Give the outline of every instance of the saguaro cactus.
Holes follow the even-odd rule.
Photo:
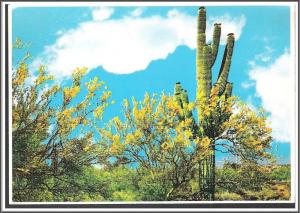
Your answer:
[[[213,90],[217,90],[217,94],[220,96],[225,95],[226,99],[231,96],[233,85],[227,81],[233,52],[234,42],[234,33],[227,34],[227,42],[221,65],[216,83],[212,87],[212,69],[217,57],[221,33],[221,23],[215,23],[214,25],[212,43],[207,45],[206,40],[206,11],[204,7],[200,7],[198,11],[197,38],[196,61],[196,78],[197,82],[196,95],[196,105],[198,117],[198,121],[196,124],[197,119],[193,119],[195,123],[192,128],[193,128],[195,134],[200,137],[204,137],[213,138],[214,131],[205,132],[203,129],[208,124],[203,115],[203,107],[209,102]],[[215,145],[211,143],[211,152],[212,154],[199,161],[199,186],[200,198],[206,200],[214,200],[215,184]],[[185,106],[188,102],[187,91],[182,89],[180,83],[178,82],[175,87],[174,94],[174,98],[183,109],[186,110],[184,116],[189,118],[193,116],[192,111],[188,111]]]

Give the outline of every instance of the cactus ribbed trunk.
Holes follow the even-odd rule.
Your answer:
[[[211,68],[216,57],[218,51],[218,47],[220,36],[221,31],[218,25],[215,25],[214,36],[212,46],[206,44],[206,12],[204,7],[200,7],[198,13],[198,20],[197,39],[196,62],[197,88],[196,94],[198,109],[198,118],[199,126],[202,126],[201,113],[202,115],[200,104],[207,104],[210,95],[212,79]],[[199,161],[199,188],[201,199],[209,200],[213,200],[213,194],[214,196],[213,187],[214,183],[213,176],[213,164],[215,156],[212,149],[213,154],[204,159]]]
[[[206,33],[205,35],[206,27],[206,12],[203,6],[200,10],[199,8],[197,31],[197,39],[196,60],[196,66],[197,88],[196,100],[198,104],[201,100],[208,98],[210,94],[211,80],[210,82],[211,76],[211,70],[209,65],[208,67],[208,60],[206,60],[211,54],[210,46],[206,45]],[[200,117],[199,113],[197,117]]]
[[[206,11],[204,7],[200,7],[198,11],[197,38],[196,63],[197,90],[196,99],[198,115],[198,126],[203,126],[205,121],[202,115],[203,114],[201,105],[206,105],[209,100],[212,88],[212,73],[211,69],[215,62],[217,57],[221,33],[221,24],[217,23],[214,24],[214,29],[213,33],[212,44],[206,44]],[[208,200],[214,200],[215,186],[215,145],[213,140],[212,140],[211,149],[211,154],[204,159],[199,161],[199,190],[201,199]],[[224,95],[227,97],[231,96],[232,90],[232,84],[227,82],[230,67],[234,44],[234,35],[230,33],[227,38],[227,42],[221,66],[216,84],[219,90],[218,95]],[[213,136],[208,134],[200,135],[204,132],[199,132],[200,136],[208,136],[211,140]]]
[[[220,96],[225,95],[226,98],[231,96],[232,92],[233,84],[227,81],[233,52],[234,42],[234,37],[233,33],[227,34],[227,42],[216,84],[212,87],[212,68],[217,58],[221,32],[221,23],[214,23],[213,39],[211,44],[206,44],[206,11],[204,7],[200,7],[198,11],[197,30],[196,66],[196,80],[197,84],[196,93],[196,105],[198,117],[198,123],[196,123],[196,119],[193,119],[193,124],[190,128],[193,130],[194,136],[202,138],[207,137],[211,140],[210,148],[211,154],[199,161],[198,165],[199,187],[199,194],[198,198],[202,200],[214,200],[215,188],[215,168],[216,164],[215,157],[214,130],[204,131],[205,127],[211,125],[205,116],[203,116],[203,107],[209,103],[212,92],[212,90],[218,90],[217,93]],[[187,107],[189,103],[187,91],[182,89],[179,81],[175,86],[174,93],[174,101],[183,109],[184,113],[179,119],[193,118],[193,112]]]

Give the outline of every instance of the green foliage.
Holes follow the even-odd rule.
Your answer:
[[[108,183],[108,194],[106,198],[109,200],[114,200],[118,195],[120,199],[123,198],[127,200],[131,197],[133,198],[139,199],[136,193],[137,179],[136,174],[134,169],[133,169],[120,166],[119,167],[106,169],[104,170],[99,170],[99,174],[101,172],[102,179],[106,182]],[[124,196],[125,192],[127,192],[131,195],[127,197],[125,196]],[[116,192],[123,192],[119,194],[113,194]]]
[[[138,197],[136,193],[132,191],[128,190],[124,190],[120,191],[117,191],[113,192],[112,196],[112,200],[117,201],[137,201],[138,199]]]
[[[282,165],[275,167],[270,174],[269,177],[274,180],[281,181],[290,181],[291,177],[290,166],[288,165]]]
[[[242,196],[238,194],[230,192],[224,191],[225,192],[221,191],[223,192],[217,192],[215,196],[215,199],[221,201],[238,201],[243,200]]]
[[[168,181],[164,178],[162,174],[150,174],[142,173],[141,178],[138,183],[139,191],[139,192],[141,196],[141,200],[148,201],[162,201],[167,199],[168,198],[168,194],[172,188],[172,186],[169,181]]]
[[[269,179],[265,172],[261,170],[263,170],[263,168],[255,164],[246,162],[242,164],[231,164],[229,163],[225,164],[222,170],[220,169],[217,170],[217,177],[216,184],[222,188],[226,189],[232,192],[239,192],[241,189],[246,190],[257,191],[261,190],[263,185],[267,182],[269,181]]]
[[[286,173],[290,173],[290,166],[285,165],[285,166],[278,165],[268,166],[245,163],[240,164],[230,163],[226,163],[223,167],[217,169],[217,173],[216,188],[217,186],[216,200],[235,199],[231,196],[233,196],[237,199],[239,195],[239,200],[290,200],[290,176]]]

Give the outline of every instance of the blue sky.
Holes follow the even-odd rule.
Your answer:
[[[105,120],[119,114],[122,100],[134,96],[138,99],[142,99],[146,91],[159,93],[163,91],[172,94],[174,85],[179,80],[188,91],[190,99],[194,100],[196,87],[195,74],[196,19],[198,7],[180,7],[47,7],[17,8],[13,10],[12,23],[12,36],[14,41],[17,37],[32,43],[28,50],[33,57],[30,62],[33,69],[38,65],[42,63],[47,65],[48,71],[56,76],[61,84],[65,85],[69,83],[72,69],[78,66],[87,66],[90,70],[86,79],[96,76],[105,81],[112,93],[112,97],[116,102],[106,113]],[[292,62],[290,51],[290,8],[286,6],[275,7],[267,6],[224,6],[220,7],[206,7],[208,24],[207,29],[208,36],[212,35],[210,29],[214,22],[222,22],[222,39],[217,60],[213,69],[213,80],[216,79],[223,54],[225,35],[230,32],[235,32],[236,40],[230,74],[229,81],[234,83],[233,93],[249,104],[254,109],[263,106],[268,113],[273,132],[274,141],[272,151],[282,163],[290,162],[290,148],[293,144],[294,116],[294,95],[293,91],[294,73],[291,66]],[[22,56],[21,52],[13,51],[13,64]],[[219,154],[219,160],[227,156]]]

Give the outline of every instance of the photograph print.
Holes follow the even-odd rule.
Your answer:
[[[6,40],[8,47],[7,91],[8,111],[5,128],[8,133],[5,144],[9,179],[7,199],[10,204],[77,203],[113,204],[118,203],[141,203],[145,204],[160,203],[254,202],[295,204],[297,197],[297,126],[297,90],[298,84],[296,26],[297,10],[295,4],[224,4],[196,2],[192,4],[127,4],[110,3],[102,4],[45,3],[11,4],[7,8],[9,22]]]

